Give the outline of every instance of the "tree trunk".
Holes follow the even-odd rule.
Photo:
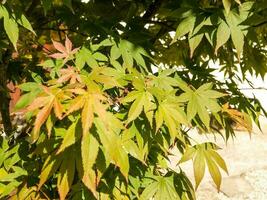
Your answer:
[[[2,60],[0,64],[0,111],[2,119],[2,121],[5,133],[8,135],[10,135],[12,131],[12,125],[10,117],[9,106],[10,101],[9,92],[7,86],[7,76],[8,58],[8,49],[5,54],[4,56],[3,54]]]

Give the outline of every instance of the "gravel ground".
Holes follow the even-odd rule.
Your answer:
[[[244,191],[240,191],[240,190],[234,195],[230,196],[222,192],[218,193],[217,193],[215,189],[212,185],[211,183],[203,187],[201,187],[197,193],[197,199],[200,200],[266,200],[267,198],[267,169],[256,169],[241,175],[240,178],[247,182],[247,184],[249,184],[251,188],[248,189]],[[242,184],[236,184],[234,188],[231,189],[235,191],[237,187],[242,187]]]
[[[221,192],[218,193],[213,182],[207,171],[206,170],[205,176],[197,191],[197,200],[267,200],[267,119],[262,120],[262,126],[263,132],[261,132],[255,127],[251,137],[245,132],[237,132],[235,140],[230,140],[227,144],[219,137],[216,138],[216,143],[223,149],[219,151],[220,154],[225,160],[228,167],[229,175],[222,172],[222,179]],[[192,183],[194,183],[192,162],[189,161],[179,166],[187,173]],[[200,135],[193,131],[191,135],[197,142],[214,141],[214,137],[211,135],[206,136]],[[171,165],[175,170],[176,164],[179,160],[179,156],[174,152],[176,156],[171,157]]]
[[[255,170],[247,173],[245,177],[246,180],[252,185],[253,189],[254,190],[244,196],[245,198],[243,199],[256,200],[254,199],[262,200],[266,200],[267,198],[267,169],[261,169],[259,170]]]

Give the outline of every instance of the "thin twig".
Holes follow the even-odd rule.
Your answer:
[[[51,27],[42,27],[40,28],[35,28],[38,30],[48,30],[57,31],[64,32],[64,33],[68,31],[71,32],[79,34],[82,36],[86,37],[90,36],[88,34],[82,33],[78,31],[71,29],[65,28],[67,29],[63,29]]]
[[[263,87],[255,87],[257,88],[252,87],[250,88],[239,88],[239,90],[267,90],[267,88]]]

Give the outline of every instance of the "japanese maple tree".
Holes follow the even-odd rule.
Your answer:
[[[189,130],[196,129],[202,133],[212,133],[227,140],[235,135],[233,124],[237,124],[251,133],[253,121],[260,127],[259,116],[267,114],[257,99],[246,97],[238,87],[239,83],[248,82],[253,88],[253,83],[247,78],[246,74],[264,77],[267,71],[266,49],[267,37],[267,5],[265,0],[215,0],[211,1],[203,0],[93,0],[89,1],[71,0],[34,0],[30,1],[10,0],[1,2],[0,7],[1,28],[0,41],[1,46],[0,67],[0,108],[3,126],[0,141],[0,198],[15,199],[137,199],[145,200],[154,199],[196,199],[195,193],[204,176],[206,168],[219,192],[221,183],[221,173],[228,173],[226,164],[218,152],[220,148],[213,142],[196,143]],[[190,181],[184,171],[180,167],[180,163],[193,160],[195,182]],[[9,108],[11,90],[7,86],[9,82],[15,85],[17,94],[21,94],[14,108]],[[170,155],[174,149],[178,150],[180,159],[175,170],[170,164]],[[21,115],[23,123],[12,120],[12,116]],[[219,80],[215,75],[219,72],[224,74],[224,80]]]

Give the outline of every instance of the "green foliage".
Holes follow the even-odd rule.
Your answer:
[[[184,162],[188,160],[193,159],[194,172],[196,184],[196,189],[199,185],[199,184],[203,178],[205,171],[205,164],[207,164],[210,174],[211,175],[213,180],[217,187],[218,191],[219,191],[221,183],[221,175],[218,166],[222,169],[227,173],[228,173],[228,171],[226,165],[224,161],[221,157],[216,151],[218,148],[215,144],[209,143],[202,143],[204,144],[196,145],[187,149],[186,150],[183,156],[180,161],[180,163]]]
[[[261,113],[266,114],[257,99],[245,97],[237,86],[241,82],[249,82],[244,74],[248,72],[264,77],[267,70],[266,56],[267,30],[266,23],[267,7],[264,0],[252,1],[224,0],[211,1],[201,0],[164,1],[140,0],[118,1],[102,0],[83,3],[77,0],[59,0],[25,1],[12,0],[1,3],[0,10],[1,26],[4,31],[0,33],[1,53],[0,69],[8,74],[6,79],[14,82],[22,92],[14,111],[23,113],[28,127],[19,134],[8,133],[0,139],[0,198],[19,199],[158,199],[196,200],[195,191],[201,182],[207,168],[218,190],[221,184],[221,170],[228,173],[224,160],[218,153],[219,147],[212,143],[195,144],[188,130],[195,128],[201,132],[218,133],[227,140],[234,135],[233,122],[251,132],[253,120],[259,125],[259,117]],[[193,161],[195,180],[195,189],[179,165],[189,160]],[[179,150],[181,158],[176,169],[171,168],[169,158],[174,148]],[[214,74],[219,71],[223,72],[226,80],[218,80]],[[215,69],[211,62],[219,62],[219,70]],[[175,32],[174,38],[170,32]]]
[[[1,5],[0,8],[0,17],[4,19],[4,28],[8,37],[13,45],[15,49],[17,49],[16,45],[18,40],[19,34],[19,30],[18,25],[20,25],[34,33],[35,33],[30,23],[25,16],[26,15],[21,14],[20,16],[15,16],[19,13],[9,13],[7,9],[6,9],[4,5]]]

